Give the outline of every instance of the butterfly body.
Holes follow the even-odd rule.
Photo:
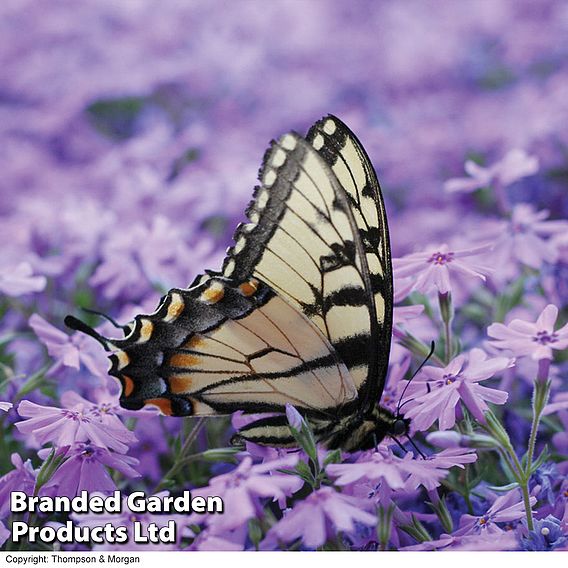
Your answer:
[[[121,405],[134,410],[151,403],[165,414],[177,416],[227,414],[239,409],[247,413],[278,413],[247,425],[235,436],[234,442],[250,441],[266,445],[291,446],[294,440],[284,414],[286,404],[293,404],[309,421],[318,440],[328,447],[351,451],[370,448],[387,435],[406,433],[407,421],[379,406],[388,364],[392,323],[392,272],[386,215],[378,181],[368,158],[357,138],[339,119],[329,116],[314,124],[305,138],[291,132],[270,145],[259,174],[260,182],[246,211],[249,222],[239,226],[220,272],[209,272],[197,278],[188,289],[171,289],[153,314],[137,316],[123,339],[106,339],[71,316],[66,323],[96,337],[112,353],[110,373],[122,383]]]

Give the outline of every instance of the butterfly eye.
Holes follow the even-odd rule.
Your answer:
[[[408,429],[407,423],[402,419],[396,419],[392,425],[392,434],[396,436],[400,436],[406,434]]]

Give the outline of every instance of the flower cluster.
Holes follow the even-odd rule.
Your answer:
[[[10,493],[74,496],[83,490],[108,494],[116,489],[162,495],[185,490],[222,497],[228,514],[175,517],[180,533],[168,550],[568,550],[568,201],[566,197],[568,26],[563,0],[500,0],[472,4],[446,2],[442,20],[429,2],[296,3],[287,1],[230,3],[140,0],[136,2],[52,0],[48,8],[30,0],[7,0],[0,3],[0,193],[0,235],[3,244],[0,271],[0,546],[12,551]],[[410,423],[408,433],[378,441],[376,449],[349,454],[317,445],[311,423],[291,406],[287,413],[297,450],[248,445],[243,452],[228,445],[234,429],[227,419],[177,419],[120,408],[118,385],[107,376],[108,360],[96,340],[64,329],[64,315],[86,308],[85,320],[108,336],[139,313],[151,313],[165,290],[184,286],[205,269],[217,269],[250,195],[265,142],[293,128],[301,132],[328,111],[338,115],[358,134],[379,172],[388,214],[395,283],[394,333],[387,379],[379,404]],[[76,516],[77,525],[166,522],[164,515],[137,516],[126,509],[121,516]],[[27,519],[40,527],[54,521],[39,514]],[[232,425],[241,426],[251,417],[236,414]],[[87,550],[90,544],[62,547]]]

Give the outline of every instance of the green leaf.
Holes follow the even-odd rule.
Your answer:
[[[515,482],[502,486],[488,486],[488,489],[498,492],[507,492],[519,487],[519,483]]]

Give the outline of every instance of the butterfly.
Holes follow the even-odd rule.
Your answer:
[[[272,142],[264,157],[253,198],[245,212],[249,222],[239,225],[220,271],[205,271],[187,288],[174,288],[164,296],[154,314],[136,316],[121,339],[106,338],[73,316],[66,317],[66,325],[94,336],[111,353],[109,374],[119,379],[122,389],[120,405],[133,411],[152,404],[168,416],[208,416],[243,411],[247,413],[274,413],[242,427],[232,442],[249,441],[264,445],[289,446],[296,444],[284,413],[287,404],[292,404],[309,422],[317,439],[327,447],[352,451],[372,448],[387,435],[395,436],[407,433],[410,421],[378,405],[385,385],[392,329],[393,285],[387,216],[377,176],[360,141],[342,121],[330,114],[314,124],[304,138],[292,131]]]

